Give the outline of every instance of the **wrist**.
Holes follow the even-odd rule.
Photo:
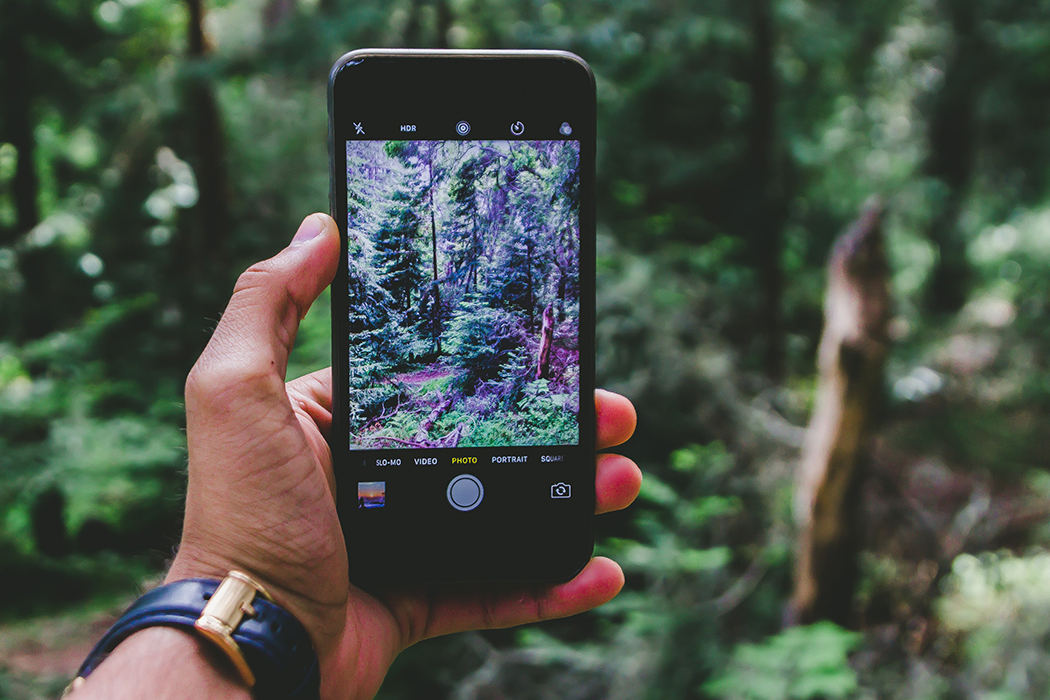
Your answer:
[[[168,570],[164,582],[166,584],[189,579],[209,579],[220,581],[232,570],[243,571],[261,584],[275,603],[292,615],[304,626],[316,646],[318,637],[315,629],[317,614],[312,603],[291,590],[281,581],[267,575],[264,567],[253,566],[249,563],[222,557],[208,551],[188,545],[184,542]]]
[[[230,570],[223,579],[199,578],[176,580],[149,591],[131,605],[97,643],[81,666],[71,688],[80,687],[119,648],[124,658],[139,645],[124,646],[140,632],[158,627],[172,627],[188,631],[209,644],[225,658],[226,669],[235,668],[243,689],[253,689],[261,700],[308,700],[318,695],[318,658],[308,632],[296,618],[275,602],[261,584],[243,572]]]
[[[167,698],[225,698],[251,700],[252,695],[224,658],[205,641],[186,631],[169,627],[151,627],[132,634],[111,653],[95,672],[69,695],[75,700],[135,698],[148,697],[163,700]]]

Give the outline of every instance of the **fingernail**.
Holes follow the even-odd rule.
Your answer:
[[[289,247],[297,247],[315,238],[323,232],[326,226],[326,220],[316,213],[307,217],[301,224],[291,242]]]

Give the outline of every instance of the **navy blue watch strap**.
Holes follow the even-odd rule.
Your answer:
[[[233,634],[257,680],[253,692],[257,700],[316,700],[319,696],[319,671],[317,657],[308,634],[296,618],[259,594],[252,603],[255,615],[244,618]],[[194,634],[194,625],[208,601],[219,585],[218,581],[203,579],[186,579],[161,586],[140,597],[107,632],[92,650],[78,672],[79,677],[86,678],[118,644],[135,632],[151,626],[167,626],[185,628]]]

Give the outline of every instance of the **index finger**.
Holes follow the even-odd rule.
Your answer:
[[[596,419],[596,449],[603,449],[619,445],[627,441],[634,432],[637,421],[637,416],[632,403],[624,396],[598,388],[595,393]]]

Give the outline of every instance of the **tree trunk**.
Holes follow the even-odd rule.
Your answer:
[[[66,510],[66,498],[62,490],[57,486],[52,486],[37,496],[31,508],[31,520],[33,539],[38,551],[48,557],[61,557],[69,552],[69,541],[65,518]]]
[[[421,0],[411,0],[407,17],[402,36],[402,43],[404,47],[413,48],[418,48],[420,44],[421,25],[420,20]]]
[[[41,337],[79,316],[85,304],[91,304],[90,296],[83,296],[88,287],[81,276],[70,276],[68,254],[60,245],[25,245],[25,236],[50,213],[40,209],[41,182],[38,171],[35,132],[35,111],[39,108],[47,109],[55,98],[73,89],[65,80],[42,82],[40,77],[61,65],[64,73],[76,73],[69,66],[80,66],[71,56],[85,55],[103,37],[85,3],[66,4],[33,0],[0,0],[0,143],[12,143],[16,152],[15,172],[10,186],[15,219],[12,225],[0,227],[0,246],[18,249],[18,269],[24,284],[19,291],[0,300],[0,325],[15,342]]]
[[[557,321],[560,322],[564,321],[565,317],[567,278],[567,274],[559,263],[558,268],[557,303]]]
[[[31,65],[25,44],[27,38],[21,30],[27,22],[24,2],[0,2],[4,19],[0,24],[0,61],[6,68],[0,75],[5,79],[0,85],[4,100],[3,121],[0,125],[0,142],[7,141],[17,149],[16,172],[11,186],[17,220],[13,228],[7,231],[0,231],[0,245],[9,246],[41,221],[37,201],[39,182],[34,159],[35,147],[31,110],[33,101],[27,72]]]
[[[8,141],[16,148],[16,171],[11,185],[16,217],[13,227],[0,232],[0,245],[15,247],[42,220],[38,202],[40,183],[35,160],[36,150],[32,110],[40,87],[29,74],[32,69],[27,43],[35,38],[27,28],[36,25],[37,18],[29,3],[7,1],[0,6],[0,60],[4,68],[0,73],[5,79],[0,87],[3,103],[0,142]],[[20,340],[41,337],[52,331],[63,306],[59,293],[62,289],[60,254],[50,247],[23,246],[17,266],[25,284],[18,293],[5,302],[0,319],[7,326],[10,337]]]
[[[929,238],[938,251],[937,261],[931,273],[925,296],[926,307],[932,311],[948,313],[958,311],[966,301],[971,273],[965,254],[965,244],[958,234],[958,223],[962,203],[973,177],[975,146],[975,114],[981,57],[987,54],[980,49],[972,2],[945,3],[951,20],[955,41],[953,53],[946,69],[943,84],[936,96],[929,128],[929,155],[926,165],[927,174],[944,184],[947,190],[930,224]]]
[[[297,0],[268,0],[263,11],[263,21],[264,25],[267,30],[272,30],[277,27],[293,14],[297,5]]]
[[[436,10],[436,47],[444,49],[450,48],[449,44],[448,35],[453,22],[453,17],[447,0],[435,0]]]
[[[198,202],[191,215],[192,223],[187,229],[186,244],[183,249],[188,286],[187,295],[192,301],[194,318],[216,318],[221,312],[229,281],[226,277],[231,274],[228,246],[229,232],[231,227],[229,183],[226,162],[226,141],[219,107],[208,77],[199,73],[190,78],[187,87],[187,105],[192,126],[195,152],[190,160],[194,168],[199,193]],[[186,0],[189,16],[187,35],[190,57],[196,61],[204,61],[210,52],[204,31],[204,0]],[[191,349],[191,355],[198,353],[200,348]]]
[[[434,193],[435,184],[433,170],[433,144],[428,151],[429,194],[430,214],[432,238],[432,294],[433,301],[432,314],[432,329],[435,345],[435,353],[440,356],[442,351],[441,340],[441,297],[439,284],[438,255],[436,224],[436,219]]]
[[[186,0],[187,8],[189,15],[189,20],[187,28],[187,37],[189,49],[189,55],[195,57],[202,57],[206,51],[206,42],[203,30],[203,19],[204,9],[202,5],[202,0]]]
[[[774,57],[775,39],[770,0],[752,0],[751,30],[754,47],[750,82],[752,105],[748,128],[750,178],[754,188],[754,197],[749,232],[750,246],[759,276],[762,297],[761,326],[766,334],[764,360],[767,374],[774,379],[782,376],[784,369],[784,336],[781,315],[781,304],[783,292],[783,276],[781,266],[785,212],[782,183],[777,164],[775,118],[777,100]]]
[[[836,243],[829,260],[825,307],[825,327],[819,350],[818,367],[819,373],[814,412],[806,436],[796,482],[795,508],[798,530],[795,588],[785,620],[791,623],[807,623],[825,618],[843,626],[850,623],[853,597],[857,581],[860,540],[860,488],[864,474],[871,423],[881,394],[888,343],[887,328],[890,311],[889,272],[883,248],[881,224],[882,204],[870,203],[861,216]]]
[[[475,197],[471,211],[472,229],[470,271],[468,289],[471,293],[476,293],[478,288],[477,282],[478,274],[478,268],[481,255],[481,236],[479,231],[478,218],[478,196],[475,190],[474,198]]]
[[[545,379],[549,378],[549,369],[554,326],[554,314],[552,305],[548,305],[544,310],[542,314],[542,325],[540,335],[540,341],[537,359],[537,368],[535,376],[536,379]]]
[[[528,312],[527,323],[530,328],[535,328],[534,315],[535,299],[533,286],[532,269],[532,259],[533,247],[531,239],[526,239],[526,250],[527,254],[526,263],[527,291],[527,298],[526,303]]]

